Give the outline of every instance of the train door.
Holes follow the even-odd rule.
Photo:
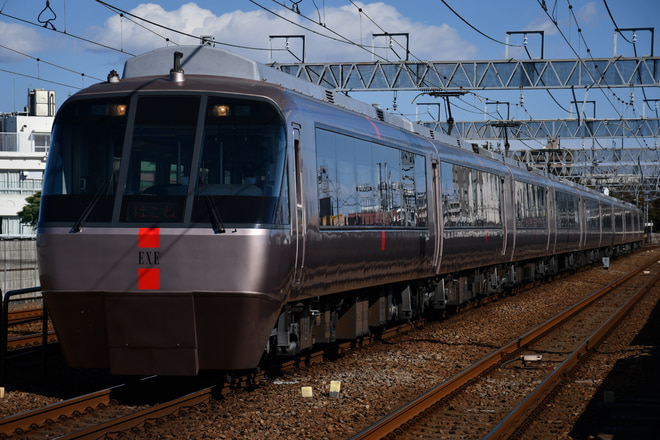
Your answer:
[[[550,187],[545,186],[545,207],[546,229],[547,237],[546,250],[546,254],[550,254],[554,253],[554,240],[553,233],[555,228],[553,226],[553,221],[554,217],[550,214],[554,212],[554,198],[550,188]]]
[[[603,214],[604,210],[603,205],[601,201],[598,201],[599,208],[598,208],[599,230],[599,235],[598,246],[599,248],[603,246],[603,234],[604,230],[603,225]]]
[[[304,269],[305,251],[306,223],[304,207],[303,178],[303,172],[302,151],[300,131],[301,127],[298,123],[292,123],[293,129],[294,162],[293,166],[295,185],[295,214],[293,219],[296,248],[296,253],[293,284],[297,285],[301,283]]]
[[[444,224],[442,216],[441,207],[442,194],[441,181],[438,168],[438,160],[433,158],[431,162],[432,178],[432,186],[435,216],[435,233],[433,260],[433,264],[436,274],[439,274],[442,256],[443,244],[443,236]]]
[[[513,175],[511,169],[507,167],[509,174],[500,177],[500,191],[502,227],[503,236],[501,256],[504,261],[511,261],[514,256],[516,243],[515,210],[514,206],[515,201],[513,185],[514,187]]]
[[[578,219],[580,230],[580,249],[584,249],[586,247],[587,235],[587,225],[586,204],[586,200],[582,196],[578,196],[578,202],[579,210]]]
[[[549,231],[550,233],[549,243],[550,249],[549,247],[550,254],[555,254],[557,247],[557,213],[556,192],[553,186],[548,189],[548,218]]]

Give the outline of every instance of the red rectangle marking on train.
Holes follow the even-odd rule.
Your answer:
[[[138,243],[140,248],[159,248],[159,240],[160,228],[139,228],[139,239]]]
[[[155,268],[138,268],[138,290],[159,290],[159,269]]]

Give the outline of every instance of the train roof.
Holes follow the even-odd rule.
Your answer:
[[[161,76],[167,74],[174,65],[174,54],[179,51],[182,55],[180,65],[184,74],[224,76],[258,81],[279,85],[286,89],[363,114],[375,120],[379,120],[420,135],[456,146],[460,143],[457,138],[433,131],[426,127],[382,110],[373,106],[340,93],[298,78],[243,56],[218,48],[207,46],[177,46],[157,49],[135,57],[126,61],[123,74],[123,79],[151,76]]]
[[[375,120],[379,120],[413,133],[448,144],[466,152],[458,138],[434,131],[424,126],[390,113],[341,93],[298,78],[246,57],[215,47],[197,45],[193,46],[173,46],[156,49],[129,59],[124,64],[123,79],[165,75],[176,69],[175,52],[181,53],[180,60],[181,74],[220,76],[238,78],[278,85],[284,88],[364,115]],[[497,153],[472,145],[472,153],[524,172],[529,172],[546,178],[558,185],[564,185],[585,190],[599,197],[604,195],[588,188],[535,169],[525,169],[526,165]],[[614,202],[626,203],[611,197]]]

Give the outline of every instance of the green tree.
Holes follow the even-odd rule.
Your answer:
[[[26,198],[27,203],[22,210],[17,213],[21,223],[25,224],[30,225],[36,228],[38,222],[39,216],[41,193],[40,191]]]

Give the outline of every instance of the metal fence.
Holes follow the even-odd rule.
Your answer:
[[[648,233],[646,236],[645,244],[660,244],[660,233]]]
[[[39,278],[36,254],[36,238],[12,238],[0,237],[0,288],[4,293],[12,290],[23,289],[39,286]]]

